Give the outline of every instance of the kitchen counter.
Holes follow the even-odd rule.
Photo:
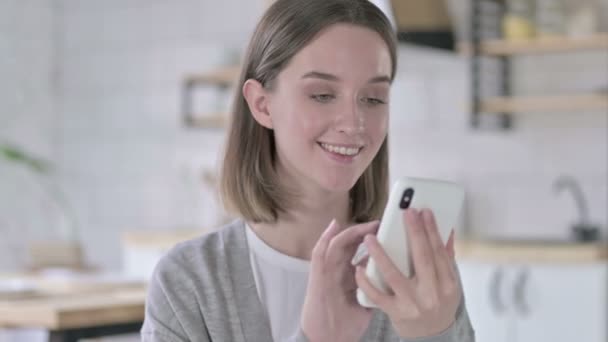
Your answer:
[[[84,327],[103,326],[119,323],[143,322],[146,291],[145,286],[137,288],[128,288],[89,292],[58,294],[33,294],[25,298],[4,300],[0,300],[0,327],[41,328],[52,330],[72,329]]]
[[[539,262],[543,263],[548,262],[584,263],[589,262],[608,262],[608,242],[583,243],[560,241],[508,240],[504,241],[496,240],[489,241],[477,240],[462,240],[455,243],[456,258],[460,260],[465,259],[477,259],[481,261],[526,262]]]
[[[102,275],[78,275],[61,279],[25,274],[20,276],[16,275],[0,275],[0,289],[4,289],[0,294],[0,328],[25,328],[44,329],[49,331],[49,341],[73,342],[83,338],[91,338],[126,333],[137,333],[143,323],[146,292],[146,283],[128,278],[122,279],[109,277]]]
[[[180,230],[156,231],[127,231],[122,234],[121,239],[123,245],[152,248],[158,248],[169,249],[178,243],[199,237],[207,233],[211,232],[211,230],[197,229],[178,229]]]
[[[456,241],[456,259],[475,259],[493,261],[531,262],[608,262],[608,242],[582,243],[563,241],[524,240],[487,240],[464,239]],[[210,231],[199,229],[163,232],[130,232],[123,234],[123,245],[132,248],[138,248],[157,249],[164,252],[177,243],[203,235]],[[141,269],[142,263],[138,258],[137,269]]]

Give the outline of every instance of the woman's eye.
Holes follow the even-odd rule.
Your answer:
[[[334,99],[334,96],[330,94],[317,94],[315,95],[311,95],[311,98],[317,101],[322,103],[326,103]]]
[[[376,98],[364,98],[363,101],[368,104],[372,105],[376,105],[385,104],[386,102],[380,99]]]

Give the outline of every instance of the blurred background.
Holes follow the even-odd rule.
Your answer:
[[[216,184],[230,103],[244,48],[256,23],[271,0],[0,0],[0,330],[0,341],[73,341],[107,335],[103,340],[137,340],[136,335],[113,336],[136,331],[142,319],[146,280],[159,257],[174,244],[212,230],[230,220],[217,199]],[[466,206],[457,230],[457,253],[470,312],[479,341],[608,341],[608,132],[608,0],[376,0],[376,4],[391,17],[399,36],[399,69],[392,90],[390,133],[390,178],[406,175],[446,179],[462,183],[467,191]]]

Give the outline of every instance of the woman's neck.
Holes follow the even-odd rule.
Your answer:
[[[343,228],[350,224],[349,220],[350,206],[348,193],[328,193],[324,191],[318,191],[314,193],[308,192],[298,197],[287,213],[280,213],[277,221],[273,223],[248,223],[259,237],[272,248],[284,254],[297,258],[309,260],[312,250],[320,236],[334,218]]]

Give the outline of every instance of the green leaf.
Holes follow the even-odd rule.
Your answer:
[[[35,157],[28,154],[22,150],[18,148],[5,143],[0,143],[0,153],[8,160],[20,164],[22,164],[36,172],[41,173],[46,173],[51,169],[50,163],[40,158]]]

